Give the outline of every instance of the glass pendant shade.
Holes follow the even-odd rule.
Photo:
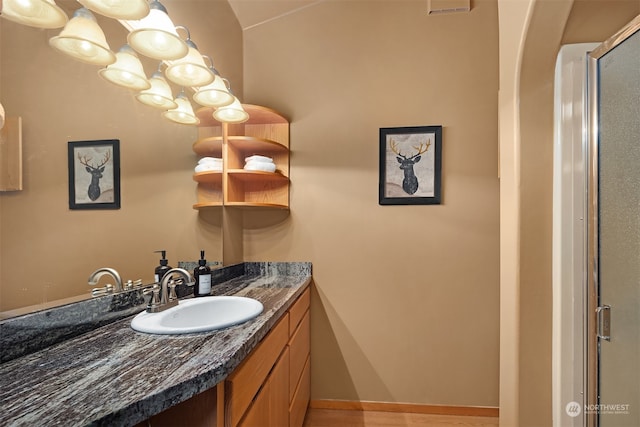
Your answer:
[[[149,89],[144,90],[136,95],[136,99],[145,104],[158,109],[165,110],[174,109],[178,107],[178,104],[173,99],[170,87],[160,72],[155,72],[148,81],[151,85]]]
[[[115,19],[132,20],[138,20],[143,18],[149,14],[149,6],[146,0],[78,0],[79,3],[91,10],[104,16]]]
[[[134,50],[125,44],[116,54],[116,62],[100,70],[99,73],[103,78],[112,83],[129,89],[140,90],[148,89],[152,86],[147,79],[141,63]]]
[[[229,105],[216,109],[213,113],[213,117],[220,122],[229,123],[243,123],[249,119],[249,115],[243,108],[239,100],[236,97],[233,102]]]
[[[150,5],[150,11],[148,15],[140,20],[126,22],[132,27],[132,31],[127,35],[128,44],[138,52],[148,57],[160,60],[174,60],[184,57],[188,52],[188,47],[185,41],[180,38],[173,23],[166,12],[166,9],[158,2],[154,0]]]
[[[5,0],[0,2],[1,16],[6,19],[25,25],[34,27],[50,29],[63,27],[68,22],[68,17],[60,7],[55,4],[54,0]]]
[[[194,101],[201,105],[218,108],[229,105],[234,102],[235,98],[232,94],[229,93],[221,77],[216,75],[213,82],[205,86],[199,87],[193,97]]]
[[[163,115],[166,118],[174,122],[182,124],[194,125],[199,123],[199,119],[195,115],[192,106],[187,98],[182,91],[175,100],[176,104],[178,105],[177,108],[164,112]]]
[[[80,61],[90,64],[106,66],[115,62],[116,58],[114,54],[110,49],[107,43],[106,39],[93,14],[87,8],[80,8],[74,13],[73,17],[58,36],[54,37],[49,40],[50,45],[56,49]]]
[[[215,76],[211,70],[207,67],[202,56],[195,45],[191,40],[186,40],[189,47],[187,55],[171,63],[168,67],[165,72],[166,77],[173,82],[181,86],[203,86],[212,83]]]

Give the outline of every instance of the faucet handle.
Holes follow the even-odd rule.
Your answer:
[[[155,309],[159,307],[161,303],[160,292],[161,288],[156,282],[150,287],[146,287],[148,288],[143,289],[143,295],[147,295],[151,294],[151,297],[147,307],[147,310]]]
[[[92,296],[95,297],[113,293],[114,288],[112,284],[107,284],[103,287],[93,288],[91,292]]]
[[[174,280],[170,280],[168,284],[169,291],[168,300],[169,301],[177,300],[178,298],[175,289],[178,283],[178,282]]]
[[[133,280],[129,279],[131,280],[127,280],[124,286],[124,290],[131,290],[140,288],[142,285],[142,279]]]

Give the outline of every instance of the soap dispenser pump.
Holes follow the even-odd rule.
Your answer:
[[[207,266],[207,262],[205,258],[205,250],[200,251],[201,256],[198,262],[199,265],[194,269],[195,284],[194,289],[194,296],[197,297],[205,296],[209,296],[211,292],[211,269]]]
[[[154,251],[154,253],[161,253],[160,265],[155,268],[155,274],[154,278],[156,283],[160,283],[162,279],[166,272],[172,268],[172,267],[168,265],[168,261],[166,258],[166,250],[162,250],[158,251]]]

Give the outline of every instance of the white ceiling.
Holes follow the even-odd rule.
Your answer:
[[[279,0],[275,1],[255,0],[228,0],[243,30],[245,30],[296,12],[312,5],[325,1],[326,0]]]

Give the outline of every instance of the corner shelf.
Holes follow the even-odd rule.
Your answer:
[[[198,184],[197,192],[198,202],[193,207],[197,209],[215,206],[234,206],[263,207],[285,209],[289,209],[289,121],[277,112],[268,108],[249,104],[242,104],[250,117],[247,122],[240,124],[230,124],[217,122],[212,116],[214,109],[207,107],[198,109],[196,114],[200,120],[199,129],[199,139],[193,145],[193,151],[200,156],[222,157],[223,161],[223,172],[203,172],[194,174],[193,178]],[[245,158],[253,155],[262,155],[272,158],[276,166],[276,172],[249,171],[243,169]]]

